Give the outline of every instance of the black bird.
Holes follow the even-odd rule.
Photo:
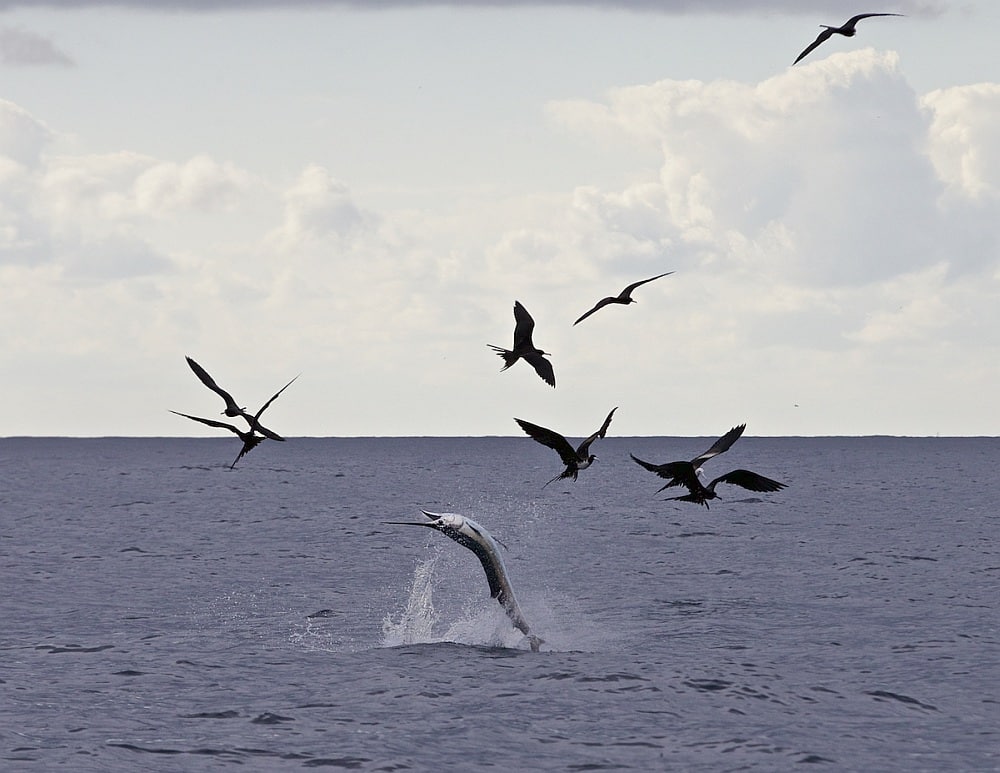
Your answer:
[[[703,505],[708,508],[708,500],[718,498],[715,488],[718,483],[734,484],[754,492],[774,492],[787,485],[744,469],[737,469],[716,478],[707,485],[702,484],[698,474],[703,463],[729,449],[742,434],[745,429],[745,423],[733,428],[720,438],[706,451],[690,461],[676,461],[657,465],[640,459],[630,454],[633,461],[668,481],[658,491],[675,486],[684,486],[690,492],[686,495],[670,499],[688,501]]]
[[[831,37],[834,33],[849,37],[853,37],[856,33],[856,24],[861,20],[866,18],[882,16],[903,16],[903,14],[893,13],[869,13],[867,14],[860,14],[851,18],[840,27],[835,27],[827,25],[820,25],[824,29],[810,45],[800,53],[793,64],[796,64],[821,44]]]
[[[574,323],[574,326],[605,306],[614,303],[625,305],[637,302],[631,296],[632,291],[644,284],[665,276],[672,274],[674,272],[668,272],[643,280],[630,284],[616,297],[606,297],[602,299],[592,308],[577,319]]]
[[[225,428],[238,436],[243,442],[243,446],[238,455],[231,465],[232,470],[238,461],[246,454],[253,449],[263,441],[265,437],[261,435],[256,435],[253,430],[245,432],[230,424],[212,419],[202,418],[171,410],[170,412],[204,424],[212,427]]]
[[[515,301],[514,308],[515,326],[513,338],[513,350],[508,350],[495,345],[488,345],[504,360],[505,364],[501,372],[512,366],[520,358],[529,363],[543,380],[551,386],[555,388],[555,378],[552,364],[543,357],[549,353],[536,348],[532,341],[532,334],[534,327],[534,320],[520,302]]]
[[[243,442],[243,446],[239,454],[231,465],[231,469],[235,467],[236,463],[246,454],[253,449],[269,435],[259,435],[254,433],[261,427],[258,420],[260,416],[279,395],[299,377],[296,376],[266,402],[253,417],[246,417],[251,425],[250,432],[245,432],[230,424],[215,420],[198,417],[170,410],[171,412],[209,426],[226,429],[237,435]],[[275,434],[273,439],[284,441],[281,437]],[[189,358],[189,362],[195,362]]]
[[[574,450],[565,437],[554,431],[517,418],[515,420],[525,433],[537,442],[556,451],[566,466],[564,471],[547,482],[543,487],[556,480],[571,477],[575,482],[579,471],[588,468],[597,457],[589,453],[590,446],[597,438],[604,438],[617,407],[610,411],[600,429],[588,437]]]
[[[669,498],[671,500],[687,501],[703,505],[709,509],[708,500],[718,498],[715,487],[718,483],[727,483],[737,485],[754,492],[775,492],[787,485],[745,469],[736,469],[714,479],[707,486],[703,485],[696,475],[680,482],[690,490],[688,495]]]
[[[231,394],[221,388],[201,365],[188,356],[186,360],[192,370],[202,383],[211,390],[217,393],[226,402],[226,408],[222,413],[229,417],[241,416],[246,419],[252,430],[270,439],[284,442],[284,438],[260,424],[258,418],[276,397],[295,380],[294,378],[280,390],[254,415],[248,414],[245,408],[238,406]]]

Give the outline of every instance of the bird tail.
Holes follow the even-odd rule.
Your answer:
[[[504,360],[505,364],[501,371],[505,370],[513,365],[519,357],[514,352],[495,345],[487,345],[499,356]]]
[[[574,470],[565,470],[545,483],[542,488],[544,489],[546,487],[551,483],[561,479],[573,477],[572,478],[574,482],[577,480],[577,472]]]

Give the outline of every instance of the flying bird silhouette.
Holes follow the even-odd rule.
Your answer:
[[[614,303],[625,305],[638,302],[631,297],[631,293],[637,288],[642,285],[673,273],[674,272],[667,272],[648,279],[638,281],[627,286],[618,296],[612,297],[606,297],[597,302],[595,306],[581,316],[574,322],[574,326],[605,306]]]
[[[787,486],[783,483],[768,478],[746,469],[736,469],[714,479],[707,485],[703,485],[696,475],[680,482],[688,488],[688,495],[668,498],[672,500],[689,501],[709,508],[708,500],[718,498],[715,488],[718,483],[727,483],[737,485],[754,492],[775,492]]]
[[[455,513],[435,513],[422,510],[423,514],[429,518],[431,522],[384,522],[390,524],[423,526],[437,530],[471,551],[475,554],[481,563],[485,572],[491,595],[501,605],[514,626],[527,636],[532,651],[537,652],[544,640],[532,634],[515,597],[508,573],[501,556],[498,542],[487,530],[474,520]]]
[[[252,430],[270,439],[284,442],[284,438],[260,424],[259,417],[266,409],[298,376],[294,378],[265,403],[256,415],[248,414],[245,408],[238,405],[230,393],[220,387],[206,370],[192,358],[188,356],[186,360],[192,370],[202,383],[211,390],[218,394],[227,403],[223,414],[229,417],[242,416],[248,423]]]
[[[708,450],[689,461],[675,461],[657,465],[643,460],[631,454],[633,461],[667,481],[658,491],[675,486],[683,486],[688,489],[689,494],[669,499],[674,500],[689,501],[709,507],[708,501],[719,497],[714,488],[720,483],[727,483],[740,486],[751,491],[760,492],[774,492],[787,485],[745,469],[736,469],[714,479],[707,485],[703,484],[699,477],[701,465],[710,459],[727,451],[742,434],[745,429],[745,423],[733,428],[715,442]]]
[[[231,465],[232,470],[238,461],[246,454],[252,450],[264,440],[265,436],[255,434],[253,430],[245,432],[230,424],[212,419],[203,418],[171,410],[170,412],[190,419],[212,427],[224,428],[235,434],[243,441],[243,445],[238,455]]]
[[[582,441],[575,450],[565,437],[554,431],[517,418],[515,420],[525,433],[539,443],[556,451],[566,466],[565,470],[544,484],[543,488],[553,481],[570,477],[576,482],[578,471],[588,468],[597,457],[589,453],[590,445],[598,438],[604,438],[617,407],[610,411],[600,429]]]
[[[245,432],[230,424],[212,419],[202,418],[171,410],[171,412],[209,426],[226,429],[235,434],[243,441],[243,446],[240,452],[231,465],[231,469],[235,468],[236,463],[246,454],[253,449],[269,435],[259,435],[254,433],[260,429],[259,418],[274,400],[298,378],[297,375],[267,401],[257,412],[253,417],[246,417],[251,426],[249,431]],[[285,439],[271,432],[279,442]]]
[[[488,344],[505,362],[502,372],[510,367],[519,359],[523,359],[531,365],[539,376],[550,386],[555,387],[555,378],[552,364],[543,356],[549,354],[536,348],[532,341],[532,334],[535,324],[533,318],[519,302],[515,300],[514,309],[515,326],[513,338],[513,350],[507,350],[496,345]]]
[[[903,14],[893,13],[869,13],[857,15],[851,18],[840,27],[835,27],[827,25],[820,25],[824,29],[811,44],[804,49],[795,60],[793,65],[797,63],[834,34],[839,34],[848,37],[853,37],[856,33],[856,24],[861,20],[866,18],[884,16],[903,16]]]

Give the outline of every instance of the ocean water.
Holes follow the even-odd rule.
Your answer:
[[[263,444],[230,471],[236,439],[1,439],[0,448],[0,771],[268,771],[319,768],[382,771],[631,770],[724,771],[837,770],[1000,770],[1000,477],[1000,440],[991,438],[745,438],[705,467],[711,477],[744,466],[789,484],[782,492],[758,495],[728,486],[710,509],[661,499],[659,479],[628,460],[629,451],[655,462],[694,457],[714,439],[608,438],[594,444],[599,460],[574,483],[542,484],[562,469],[555,454],[526,438],[416,439],[301,439]],[[481,566],[470,552],[433,530],[384,525],[383,520],[421,520],[420,508],[458,512],[477,519],[506,545],[505,559],[525,615],[545,645],[534,654],[488,594]]]

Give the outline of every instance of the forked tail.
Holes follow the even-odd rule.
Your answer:
[[[519,358],[519,355],[515,354],[514,352],[495,345],[487,345],[492,349],[493,349],[498,356],[502,357],[505,363],[504,367],[501,370],[501,372],[512,366]]]

